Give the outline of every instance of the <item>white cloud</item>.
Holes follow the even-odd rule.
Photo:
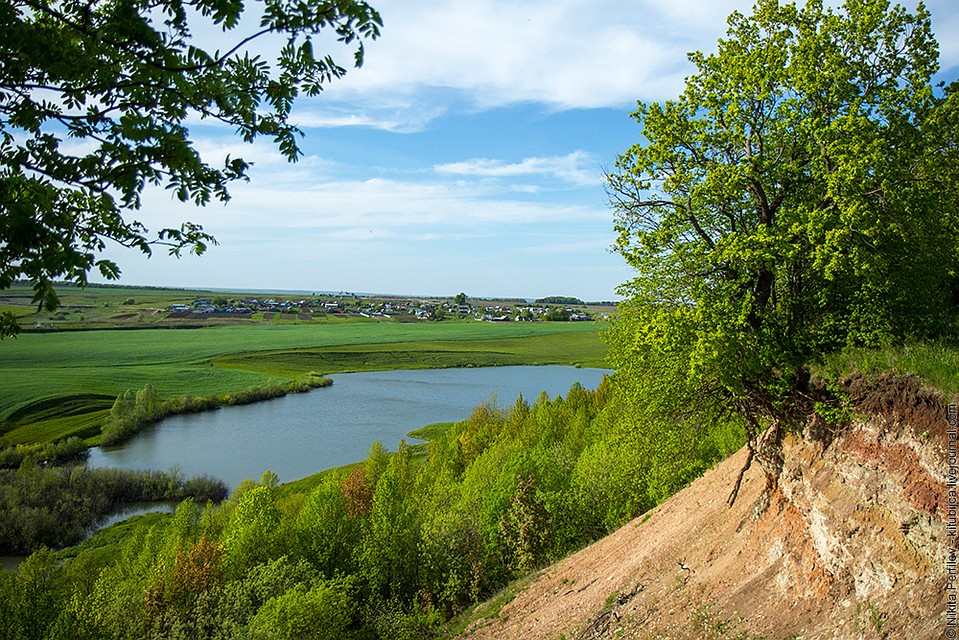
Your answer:
[[[435,165],[434,170],[442,174],[503,178],[507,177],[538,176],[552,177],[579,186],[589,186],[602,184],[602,177],[598,163],[592,155],[583,151],[576,151],[564,156],[538,157],[526,158],[517,163],[507,163],[500,160],[477,158],[458,162]],[[535,190],[535,187],[524,186],[524,190]]]
[[[314,99],[302,99],[291,116],[290,121],[300,128],[343,127],[361,127],[378,129],[395,133],[416,133],[424,130],[428,123],[447,112],[447,107],[418,98],[414,99],[397,99],[394,104],[382,104],[368,105],[364,99],[346,105],[327,98],[331,96],[327,94]]]
[[[330,95],[349,92],[408,95],[420,87],[447,87],[468,93],[473,103],[481,107],[532,101],[550,104],[558,108],[624,106],[639,97],[665,97],[676,92],[688,70],[685,55],[690,49],[711,48],[725,29],[725,16],[735,9],[747,9],[752,3],[745,0],[675,0],[667,4],[656,0],[535,0],[518,4],[504,0],[412,0],[408,1],[384,0],[379,6],[384,18],[383,36],[369,46],[366,65],[346,78]]]
[[[168,226],[172,218],[194,219],[225,243],[274,232],[301,233],[320,231],[327,237],[339,240],[383,239],[386,232],[423,237],[424,233],[488,235],[500,225],[529,225],[590,220],[606,227],[609,215],[601,201],[591,205],[530,201],[510,197],[510,189],[476,183],[431,181],[419,182],[377,178],[361,180],[329,180],[308,182],[303,179],[274,180],[269,176],[262,176],[257,180],[231,187],[233,198],[227,206],[215,205],[199,210],[172,202],[168,193],[155,188],[146,194],[147,203],[139,217],[149,228]]]
[[[529,102],[549,105],[557,109],[606,107],[629,108],[636,99],[661,100],[677,95],[692,68],[685,56],[690,50],[714,51],[717,39],[726,35],[727,16],[734,11],[750,13],[754,0],[534,0],[518,3],[501,0],[381,0],[377,5],[385,20],[381,38],[368,46],[366,64],[332,85],[321,99],[359,108],[357,117],[318,116],[316,122],[324,126],[351,125],[374,126],[393,131],[417,131],[446,110],[439,103],[419,98],[428,89],[449,89],[477,109]],[[944,69],[959,65],[959,4],[952,0],[930,0],[936,33],[942,46]],[[392,110],[390,104],[406,106]]]

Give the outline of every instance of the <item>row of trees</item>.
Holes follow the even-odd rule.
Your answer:
[[[332,379],[313,372],[307,372],[295,380],[282,383],[272,380],[268,384],[227,393],[204,396],[186,396],[163,399],[153,386],[148,384],[138,391],[128,390],[118,396],[114,403],[107,421],[103,427],[100,443],[105,446],[115,445],[128,439],[146,427],[172,415],[199,412],[225,406],[241,405],[284,396],[290,393],[301,393],[312,389],[332,385]]]
[[[531,405],[520,398],[508,411],[487,402],[433,443],[421,462],[405,444],[391,455],[375,444],[360,469],[329,474],[309,493],[291,493],[276,486],[274,476],[240,486],[223,506],[203,509],[185,502],[169,526],[136,535],[112,565],[99,569],[83,554],[63,565],[41,554],[33,562],[46,562],[51,579],[31,600],[22,592],[24,577],[0,579],[0,618],[46,621],[28,634],[0,628],[0,637],[193,638],[426,638],[446,619],[526,572],[571,552],[652,506],[742,444],[742,430],[728,422],[680,438],[664,424],[637,429],[631,413],[608,382],[593,392],[575,385],[564,399],[541,398]],[[56,601],[55,613],[33,610],[34,603]]]

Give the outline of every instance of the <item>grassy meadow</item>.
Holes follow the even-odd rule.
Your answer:
[[[471,320],[414,323],[362,318],[332,318],[280,324],[266,322],[187,328],[101,329],[23,333],[0,343],[0,445],[52,441],[75,434],[94,443],[117,395],[151,384],[163,398],[207,396],[235,392],[275,381],[286,382],[311,371],[323,374],[381,369],[544,364],[603,366],[606,348],[599,336],[602,323],[490,323]],[[173,299],[192,298],[194,293],[145,290],[100,289],[80,292],[69,290],[63,297],[67,315],[77,313],[78,306],[98,310],[96,324],[131,305],[123,303],[132,297],[157,308]],[[22,298],[29,300],[29,292],[20,292]]]

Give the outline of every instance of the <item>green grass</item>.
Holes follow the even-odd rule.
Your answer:
[[[30,307],[20,305],[0,304],[0,312],[12,314],[18,318],[22,318],[30,315],[34,310]]]
[[[28,420],[21,424],[10,425],[10,430],[5,434],[3,439],[12,443],[30,443],[37,442],[42,443],[51,442],[72,436],[76,436],[85,440],[88,446],[94,442],[100,434],[102,425],[110,416],[109,408],[97,410],[93,404],[89,410],[78,414],[54,418],[35,420]]]
[[[830,377],[835,377],[857,373],[875,374],[890,371],[905,374],[915,374],[922,378],[925,383],[938,389],[948,396],[959,396],[959,347],[942,343],[911,343],[905,345],[880,349],[852,349],[829,357],[819,372]]]
[[[477,322],[409,323],[334,320],[300,324],[223,326],[191,329],[105,330],[23,334],[0,344],[0,445],[50,441],[69,435],[88,437],[95,432],[116,395],[151,383],[162,397],[215,395],[263,385],[275,378],[285,382],[307,371],[326,373],[379,369],[520,364],[574,364],[602,366],[606,348],[597,335],[603,325],[588,323],[521,323],[499,324]]]
[[[54,312],[38,311],[33,301],[33,290],[26,286],[17,284],[8,289],[0,291],[0,309],[14,313],[27,331],[37,324],[47,328],[54,326],[59,329],[88,328],[134,327],[159,321],[167,315],[153,313],[174,303],[190,303],[196,298],[211,298],[219,295],[210,291],[170,289],[95,287],[82,289],[67,285],[56,286],[61,305]],[[134,304],[123,304],[132,297]]]
[[[481,620],[487,620],[498,618],[502,609],[516,598],[515,597],[540,577],[541,572],[535,571],[515,580],[487,599],[478,603],[456,616],[446,624],[439,637],[445,639],[450,639],[458,637],[471,625]]]
[[[358,461],[349,464],[330,468],[294,481],[281,484],[279,488],[282,495],[308,494],[319,485],[327,476],[334,475],[341,475],[345,477],[351,473],[355,469],[363,466],[364,461]]]
[[[356,322],[341,321],[293,325],[224,326],[193,329],[126,331],[92,331],[24,334],[3,343],[3,368],[31,367],[39,364],[48,367],[71,367],[80,364],[91,364],[101,367],[205,362],[212,358],[240,352],[336,347],[393,343],[469,341],[584,333],[595,334],[599,328],[594,323],[519,323],[499,324],[476,322],[430,323],[416,324],[393,322]]]
[[[440,422],[426,425],[412,431],[407,434],[409,437],[421,440],[431,441],[440,437],[456,423],[452,422]]]
[[[594,327],[590,332],[575,331],[521,337],[456,339],[341,345],[312,349],[271,351],[235,354],[217,357],[213,361],[216,366],[234,368],[286,376],[312,371],[328,373],[392,369],[443,368],[473,366],[531,365],[540,364],[563,364],[596,367],[605,366],[605,347]],[[544,328],[557,325],[538,325]]]
[[[119,555],[124,544],[138,531],[145,531],[155,527],[165,527],[172,520],[173,514],[157,512],[141,515],[133,516],[128,519],[98,531],[91,537],[78,545],[65,548],[58,552],[58,556],[62,559],[74,559],[83,552],[95,568],[103,568],[113,563]]]

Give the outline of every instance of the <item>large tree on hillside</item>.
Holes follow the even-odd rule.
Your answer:
[[[346,72],[333,58],[314,49],[317,38],[329,47],[336,39],[348,46],[356,66],[363,62],[363,42],[378,36],[381,20],[376,11],[362,0],[259,0],[246,7],[241,0],[6,0],[0,7],[0,291],[20,277],[32,282],[38,304],[52,309],[58,303],[52,282],[60,278],[83,285],[92,269],[113,280],[120,273],[116,264],[100,257],[107,241],[149,252],[158,244],[176,253],[186,250],[201,253],[212,238],[193,222],[151,232],[129,216],[140,207],[146,185],[163,185],[180,200],[206,204],[213,199],[228,200],[227,183],[246,177],[248,166],[241,158],[228,158],[222,167],[206,163],[194,148],[186,122],[193,117],[224,124],[249,141],[266,135],[290,161],[298,158],[297,129],[287,120],[297,95],[317,95],[326,84]],[[250,53],[251,47],[263,42],[277,51],[275,61]],[[14,330],[9,316],[0,319],[0,336]]]
[[[751,459],[755,451],[772,479],[779,472],[781,435],[792,423],[807,389],[810,364],[845,345],[877,345],[913,336],[938,336],[956,331],[959,254],[959,175],[957,85],[933,85],[939,57],[928,13],[921,4],[913,14],[885,0],[847,0],[839,10],[824,8],[821,0],[808,0],[802,8],[772,0],[759,0],[750,16],[735,13],[715,55],[691,54],[696,69],[678,100],[640,105],[634,115],[645,139],[622,155],[607,181],[618,232],[617,249],[638,274],[620,290],[627,299],[609,337],[618,374],[642,410],[689,426],[726,411],[740,415],[746,424]]]

